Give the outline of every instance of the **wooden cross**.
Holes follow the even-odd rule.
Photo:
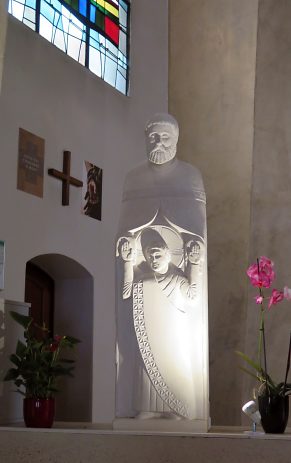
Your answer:
[[[58,171],[55,169],[48,169],[48,174],[58,179],[62,180],[62,205],[65,206],[69,205],[69,195],[70,185],[73,185],[77,187],[83,187],[83,182],[75,178],[70,176],[71,153],[70,151],[64,151],[63,156],[63,172]]]

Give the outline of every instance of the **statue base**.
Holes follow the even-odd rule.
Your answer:
[[[143,433],[167,433],[182,434],[203,433],[207,433],[210,427],[210,420],[187,420],[183,419],[179,420],[175,420],[162,418],[147,419],[129,418],[116,418],[113,422],[113,430]]]

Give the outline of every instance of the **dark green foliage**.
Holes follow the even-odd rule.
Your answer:
[[[32,336],[30,328],[33,322],[32,317],[21,315],[15,312],[11,311],[11,315],[15,321],[21,325],[24,329],[24,336],[26,343],[19,341],[17,342],[16,353],[10,356],[10,361],[13,363],[14,367],[8,370],[3,381],[14,381],[18,392],[30,398],[45,398],[52,397],[57,390],[56,384],[58,377],[65,375],[72,376],[73,367],[74,360],[64,358],[60,358],[60,353],[67,348],[72,350],[79,341],[75,338],[67,336],[56,336],[53,338],[45,338],[40,341],[36,339]],[[47,329],[38,327],[46,333]]]

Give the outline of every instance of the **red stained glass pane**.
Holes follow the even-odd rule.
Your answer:
[[[119,42],[119,29],[117,25],[106,16],[105,17],[105,32],[108,37],[118,46]]]

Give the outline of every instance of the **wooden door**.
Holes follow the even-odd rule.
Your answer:
[[[25,302],[29,302],[31,306],[29,314],[37,325],[44,326],[47,328],[47,335],[52,337],[53,333],[54,296],[54,280],[45,272],[35,265],[28,261],[26,268],[25,295]],[[42,331],[34,327],[33,332],[38,339],[43,337]]]

